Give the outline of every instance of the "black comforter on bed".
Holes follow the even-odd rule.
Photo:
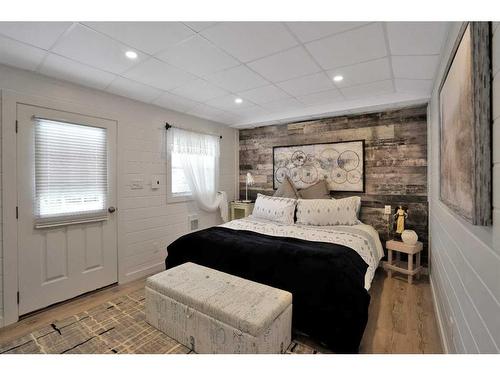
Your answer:
[[[324,343],[333,351],[339,353],[353,353],[357,352],[366,324],[370,297],[364,287],[364,277],[368,266],[355,251],[347,247],[330,243],[316,242],[292,238],[274,237],[253,232],[219,227],[213,227],[180,237],[168,247],[168,255],[165,262],[167,269],[189,261],[224,272],[291,292],[293,296],[293,327]]]

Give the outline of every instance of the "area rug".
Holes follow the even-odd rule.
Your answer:
[[[141,289],[127,295],[118,297],[91,309],[52,323],[40,329],[18,338],[0,346],[0,354],[34,354],[38,353],[57,354],[101,354],[124,353],[161,354],[192,354],[191,350],[151,326],[145,321],[144,304],[144,290]],[[306,343],[296,336],[286,352],[292,354],[306,353],[315,355],[319,351]]]

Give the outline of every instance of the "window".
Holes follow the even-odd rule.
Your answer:
[[[168,155],[169,155],[167,164],[169,169],[169,173],[167,197],[170,201],[180,201],[194,198],[198,200],[199,197],[203,195],[211,196],[216,190],[218,181],[219,137],[185,130],[177,128],[172,128],[167,131]]]
[[[186,195],[190,195],[191,193],[189,186],[187,182],[181,162],[181,154],[173,152],[171,154],[171,188],[172,194],[177,196],[181,195],[185,196]]]
[[[35,130],[35,224],[40,227],[47,224],[76,222],[92,220],[101,220],[106,218],[107,198],[107,131],[102,128],[43,119],[36,119]]]

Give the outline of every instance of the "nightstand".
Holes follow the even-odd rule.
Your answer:
[[[234,201],[230,203],[230,218],[231,220],[240,219],[248,216],[252,213],[254,205],[254,203],[248,202]]]
[[[389,277],[392,277],[392,271],[399,272],[407,275],[409,284],[412,284],[414,275],[418,279],[422,270],[422,267],[420,263],[421,253],[423,246],[422,242],[418,242],[414,245],[407,244],[401,241],[391,240],[386,242],[386,248],[388,252],[388,260],[385,265],[385,267],[388,271]],[[400,261],[400,253],[404,253],[408,255],[408,263]],[[396,261],[393,260],[393,251],[396,251]],[[413,261],[414,255],[416,255],[416,262],[415,267]]]

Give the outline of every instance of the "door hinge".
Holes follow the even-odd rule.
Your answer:
[[[17,205],[16,207],[16,219],[20,218],[19,217],[19,210]]]
[[[17,295],[17,303],[19,306],[20,300],[20,294],[18,290]]]
[[[18,133],[18,120],[16,120],[15,125],[15,132]]]

